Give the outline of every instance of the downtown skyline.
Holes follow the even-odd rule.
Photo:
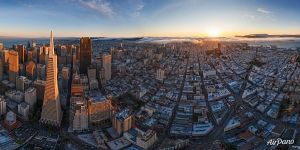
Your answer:
[[[272,34],[300,34],[300,19],[298,15],[300,8],[300,1],[292,0],[287,2],[278,0],[272,1],[268,0],[258,1],[239,1],[235,0],[223,1],[216,0],[212,1],[202,0],[189,0],[185,1],[173,0],[160,1],[132,0],[117,1],[113,0],[68,0],[38,1],[34,0],[24,1],[13,0],[9,1],[0,0],[0,7],[1,11],[0,18],[2,18],[0,32],[0,36],[19,37],[47,37],[49,30],[54,30],[58,37],[78,37],[82,36],[107,37],[139,37],[143,36],[162,37],[195,37],[230,36],[261,33]]]

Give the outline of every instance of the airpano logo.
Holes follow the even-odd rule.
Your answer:
[[[275,139],[270,139],[267,143],[267,145],[277,145],[275,146],[282,145],[290,145],[294,144],[294,140],[286,140],[279,138]]]

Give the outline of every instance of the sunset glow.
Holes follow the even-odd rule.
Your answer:
[[[230,0],[223,1],[221,0],[167,0],[163,1],[153,0],[85,0],[33,0],[29,1],[9,0],[11,1],[0,0],[0,7],[1,11],[0,15],[1,21],[0,36],[6,36],[47,37],[49,30],[55,30],[58,37],[87,36],[124,37],[157,36],[176,36],[180,37],[195,36],[205,36],[209,37],[242,35],[263,33],[268,34],[300,34],[300,20],[299,15],[300,5],[300,1],[296,0],[285,1],[281,0],[248,1]],[[21,24],[15,22],[23,22]]]
[[[209,37],[216,37],[220,36],[220,30],[217,28],[210,28],[210,30],[209,28],[207,32]]]

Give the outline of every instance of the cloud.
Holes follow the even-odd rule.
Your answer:
[[[253,15],[246,14],[245,16],[244,14],[244,18],[251,19],[251,20],[255,20],[257,18]]]
[[[109,2],[105,0],[79,0],[80,3],[86,7],[96,11],[105,16],[110,17],[108,18],[113,18],[115,14],[111,5],[110,2]]]
[[[133,17],[137,17],[140,16],[142,9],[143,11],[144,5],[145,4],[138,4],[133,12],[131,16]]]
[[[168,37],[145,37],[137,41],[137,43],[157,43],[161,44],[165,43],[165,44],[169,43],[186,42],[198,43],[200,42],[199,39],[193,38],[184,38]]]
[[[140,0],[123,0],[123,4],[123,6],[122,4],[118,3],[120,4],[118,5],[122,5],[121,8],[117,9],[122,11],[121,13],[124,15],[128,15],[128,16],[133,18],[138,17],[139,17],[141,13],[145,6],[145,5],[144,1]],[[123,7],[124,4],[125,6],[125,11],[124,9],[124,5]]]
[[[87,7],[87,8],[98,12],[102,15],[111,18],[128,17],[132,17],[132,18],[140,16],[142,10],[144,9],[145,5],[143,1],[141,0],[119,0],[121,1],[115,0],[77,0],[82,6]]]
[[[157,17],[161,15],[166,13],[167,12],[174,10],[175,10],[181,6],[183,5],[184,1],[180,1],[182,2],[176,2],[170,3],[166,5],[165,5],[161,8],[156,11],[154,11],[153,16],[153,17]]]
[[[268,14],[273,13],[271,11],[261,8],[257,8],[257,11],[261,13]]]

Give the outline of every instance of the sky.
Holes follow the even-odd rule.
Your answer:
[[[300,34],[300,0],[0,0],[0,36],[23,37],[48,37],[51,29],[56,37],[76,37],[87,36],[110,37],[139,37],[143,36],[160,37],[196,37],[219,36],[229,36],[264,33],[269,34]]]

